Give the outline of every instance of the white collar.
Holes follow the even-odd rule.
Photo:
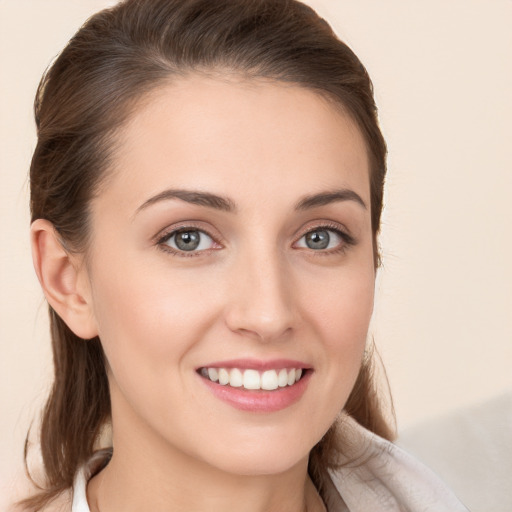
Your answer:
[[[71,512],[91,512],[87,501],[86,489],[89,479],[108,463],[112,454],[112,449],[106,449],[95,452],[89,460],[78,471],[75,476],[73,486],[73,490],[72,507]]]

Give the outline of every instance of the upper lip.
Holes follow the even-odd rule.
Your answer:
[[[311,366],[302,361],[287,359],[281,359],[263,360],[247,358],[235,359],[211,362],[201,366],[197,369],[204,368],[228,368],[249,369],[253,369],[262,371],[274,369],[293,368],[311,369]]]

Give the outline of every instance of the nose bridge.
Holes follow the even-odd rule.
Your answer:
[[[262,244],[251,245],[251,248],[240,253],[236,263],[231,286],[232,292],[229,310],[226,316],[226,320],[231,330],[258,338],[262,341],[271,341],[282,336],[294,326],[294,310],[291,289],[292,285],[284,256],[278,249],[276,244]]]

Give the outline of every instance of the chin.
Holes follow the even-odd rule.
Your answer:
[[[310,451],[322,436],[320,435],[307,435],[303,432],[279,432],[271,432],[263,433],[250,439],[242,439],[233,436],[228,440],[217,440],[213,451],[204,454],[203,460],[223,471],[232,474],[251,476],[260,476],[284,473],[300,465],[307,465]]]
[[[217,463],[216,466],[224,472],[244,476],[258,476],[275,475],[285,473],[298,466],[304,464],[307,466],[307,462],[309,457],[309,452],[293,456],[293,453],[285,453],[281,451],[278,455],[265,453],[255,454],[240,453],[236,455],[234,454],[225,458],[221,464]]]

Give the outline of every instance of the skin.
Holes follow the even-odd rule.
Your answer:
[[[191,76],[158,89],[140,105],[120,134],[112,172],[91,205],[91,243],[85,258],[63,254],[47,221],[36,221],[32,229],[36,269],[50,302],[73,330],[85,339],[99,334],[106,354],[112,402],[114,456],[108,466],[89,482],[88,495],[91,511],[181,510],[308,511],[324,509],[307,474],[308,454],[334,421],[349,396],[361,364],[373,303],[375,275],[370,214],[369,168],[364,139],[349,117],[317,94],[301,87],[267,81]],[[195,370],[214,361],[248,358],[266,361],[278,358],[300,360],[311,368],[306,391],[296,403],[274,413],[240,411],[214,396]],[[221,195],[237,205],[232,212],[171,198],[145,203],[168,189],[184,189]],[[162,236],[183,225],[209,233],[193,256],[171,251]],[[343,189],[357,194],[365,205],[351,198],[300,210],[294,207],[304,196]],[[306,245],[304,234],[328,229],[332,243],[329,249],[312,249]],[[334,228],[350,235],[352,244],[335,235]],[[60,264],[50,264],[58,252]]]

